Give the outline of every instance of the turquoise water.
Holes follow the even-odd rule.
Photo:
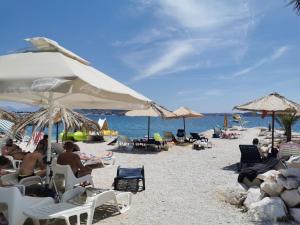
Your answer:
[[[106,118],[108,120],[109,128],[115,130],[119,131],[119,133],[127,136],[131,138],[135,138],[142,137],[147,135],[147,117],[137,117],[115,116],[102,116],[102,118]],[[186,119],[186,132],[200,132],[208,130],[213,128],[218,125],[223,126],[224,117],[217,115],[209,115],[199,119]],[[151,136],[154,132],[158,132],[162,135],[164,131],[172,131],[175,135],[178,128],[183,128],[183,123],[182,119],[174,120],[161,120],[163,119],[153,117],[151,120]],[[271,123],[271,117],[267,117],[263,119],[259,117],[244,117],[244,120],[249,122],[244,127],[254,127],[261,126],[268,127],[268,124]],[[98,122],[99,116],[95,115],[86,115],[90,118]],[[300,131],[300,121],[293,128],[294,131]],[[230,117],[228,116],[229,125],[238,125],[237,123],[232,123]],[[60,132],[63,129],[61,125],[59,128]],[[53,134],[54,136],[56,133],[56,129],[54,129]],[[278,124],[274,125],[279,128]]]
[[[116,116],[106,116],[110,129],[117,130],[121,134],[125,135],[131,138],[142,137],[147,135],[147,129],[148,121],[147,117],[138,117]],[[213,115],[209,115],[202,118],[196,119],[186,119],[186,132],[200,132],[208,130],[213,128],[218,125],[223,127],[224,116]],[[156,117],[152,117],[150,127],[151,125],[150,135],[158,131],[161,135],[165,131],[172,131],[175,135],[178,128],[183,128],[183,119],[169,120],[164,120]],[[249,122],[244,127],[254,127],[261,126],[268,127],[268,124],[271,123],[271,117],[267,117],[263,119],[259,117],[244,117],[244,120]],[[300,131],[300,121],[292,129],[296,131]],[[97,121],[99,118],[99,116],[91,115],[87,117]],[[229,116],[228,117],[229,125],[238,125],[238,124],[231,122]],[[275,127],[279,128],[279,126],[275,123]]]

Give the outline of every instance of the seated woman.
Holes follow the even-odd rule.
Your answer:
[[[12,139],[10,137],[8,140],[7,138],[6,144],[2,147],[1,152],[3,156],[7,155],[11,156],[15,159],[18,160],[22,160],[27,153],[28,152],[23,152],[21,148],[15,144],[14,144]]]
[[[24,158],[19,171],[19,175],[18,177],[19,181],[24,178],[32,176],[37,175],[42,177],[45,176],[46,170],[46,165],[43,160],[43,158],[44,150],[43,145],[38,145],[34,152],[26,154]],[[36,167],[40,169],[41,170],[36,173],[34,173],[34,170]]]

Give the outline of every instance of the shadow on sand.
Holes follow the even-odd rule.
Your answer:
[[[224,170],[232,171],[236,173],[240,172],[238,171],[239,165],[239,163],[235,163],[230,165],[229,165],[222,168]]]
[[[133,148],[121,147],[117,147],[110,150],[110,151],[118,153],[135,154],[157,154],[165,150],[161,149],[158,149],[154,147],[140,148]]]

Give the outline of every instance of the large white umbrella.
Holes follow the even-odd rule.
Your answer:
[[[163,107],[156,104],[152,103],[150,107],[146,109],[136,110],[129,111],[124,114],[127,116],[135,117],[137,116],[141,116],[148,117],[148,139],[149,141],[150,133],[150,117],[158,117],[165,118],[169,117],[176,116],[176,115],[167,109]]]
[[[90,66],[88,62],[58,44],[50,39],[37,37],[37,38],[26,39],[35,46],[35,50],[30,50],[23,52],[0,56],[0,99],[17,101],[31,104],[48,105],[49,113],[49,140],[51,140],[52,120],[51,116],[54,104],[61,105],[71,108],[90,108],[113,109],[127,109],[125,110],[137,109],[146,107],[151,100],[133,90]],[[47,160],[49,163],[51,156],[51,152],[48,151]],[[51,149],[51,141],[48,144],[48,149]]]
[[[181,107],[176,110],[172,112],[176,115],[174,116],[168,117],[171,119],[182,118],[183,120],[184,130],[185,132],[186,126],[185,119],[188,118],[200,118],[204,117],[204,115],[195,111],[192,110],[186,107]]]
[[[235,106],[234,109],[245,111],[260,112],[264,114],[266,114],[271,113],[272,115],[272,150],[274,146],[274,131],[275,117],[275,113],[296,113],[300,111],[300,106],[299,104],[284,97],[277,93],[272,93],[268,95],[241,105]]]

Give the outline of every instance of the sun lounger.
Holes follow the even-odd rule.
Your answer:
[[[44,205],[48,205],[53,203],[54,201],[53,199],[48,197],[44,198],[35,197],[23,196],[20,192],[20,190],[16,187],[0,187],[0,203],[3,203],[7,205],[7,209],[3,211],[3,212],[5,216],[8,221],[9,225],[23,225],[28,216],[22,213],[26,210],[31,211],[31,209],[36,207],[38,208]]]
[[[122,168],[119,166],[117,170],[117,175],[114,180],[114,189],[117,190],[123,189],[119,187],[120,181],[125,181],[126,183],[125,188],[127,189],[128,187],[127,182],[131,180],[137,181],[136,182],[136,186],[135,191],[138,191],[140,186],[139,185],[139,181],[142,181],[142,190],[145,190],[145,179],[144,170],[144,166],[141,168]]]
[[[200,135],[197,133],[191,133],[193,132],[190,133],[191,137],[189,138],[189,142],[194,142],[198,140],[205,141],[203,142],[208,142],[208,139],[202,135]]]
[[[81,195],[85,192],[85,188],[81,187],[77,187],[66,192],[62,197],[62,202],[57,204],[49,204],[41,207],[37,207],[29,210],[25,210],[24,214],[33,219],[36,224],[39,224],[39,220],[46,220],[59,218],[64,219],[67,225],[71,225],[70,224],[69,218],[75,216],[77,220],[77,224],[81,224],[80,221],[80,216],[83,214],[87,214],[86,225],[92,225],[93,217],[94,212],[96,208],[108,202],[113,202],[113,204],[116,208],[119,213],[124,213],[130,208],[132,195],[131,193],[123,193],[116,195],[113,190],[107,190],[93,196],[87,196],[86,200],[82,202],[79,202],[73,199]],[[123,203],[122,208],[119,207],[120,203],[118,200],[123,197],[127,197],[127,201],[124,205]]]
[[[177,141],[181,142],[185,142],[186,134],[184,129],[178,129],[177,131],[176,138],[177,136]]]
[[[261,163],[262,161],[262,159],[258,149],[257,146],[253,145],[239,145],[240,150],[241,154],[241,158],[239,168],[240,169],[247,167],[253,166],[256,163]]]

